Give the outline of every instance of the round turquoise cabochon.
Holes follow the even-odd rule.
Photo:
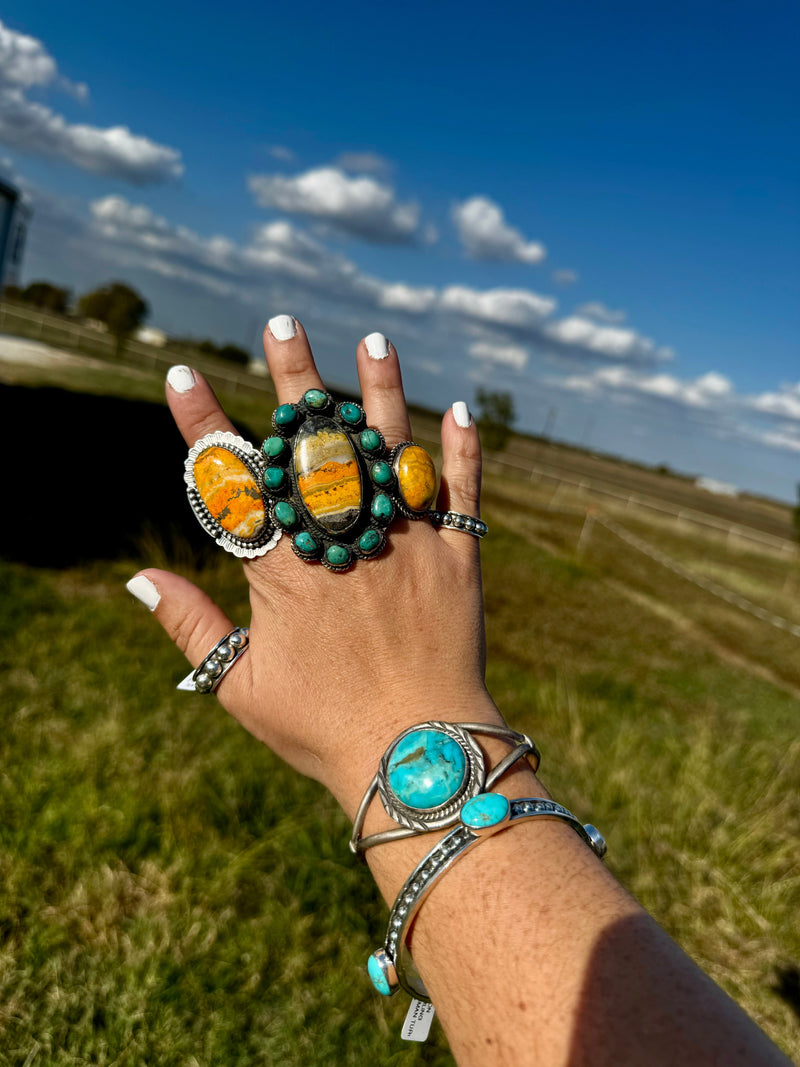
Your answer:
[[[446,733],[433,729],[411,731],[398,742],[388,761],[387,780],[390,789],[399,800],[408,807],[423,810],[435,809],[446,804],[458,795],[467,774],[467,757],[461,745]]]

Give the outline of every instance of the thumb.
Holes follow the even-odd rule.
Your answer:
[[[137,573],[126,585],[127,589],[151,611],[173,641],[194,667],[198,666],[216,644],[233,629],[234,625],[222,609],[204,592],[185,578],[163,570],[150,569]]]

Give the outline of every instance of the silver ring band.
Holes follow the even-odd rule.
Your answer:
[[[431,522],[436,525],[454,529],[467,533],[479,538],[484,537],[488,531],[488,527],[483,521],[476,517],[453,511],[440,512],[436,511],[431,511],[427,514]]]
[[[196,693],[211,693],[215,692],[225,675],[247,649],[249,642],[249,628],[235,628],[219,641],[204,658],[191,676]]]

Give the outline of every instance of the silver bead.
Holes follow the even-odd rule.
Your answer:
[[[209,675],[202,671],[195,679],[195,687],[197,691],[204,692],[209,692],[213,685],[213,680]]]
[[[222,666],[218,659],[214,656],[207,658],[204,666],[204,670],[211,678],[218,678],[222,671]]]
[[[221,663],[226,664],[230,662],[235,657],[235,651],[230,644],[222,644],[216,649],[215,656]]]
[[[247,640],[246,634],[240,630],[232,633],[228,639],[228,643],[233,649],[238,650],[242,648],[246,644]]]
[[[591,824],[585,824],[584,829],[591,842],[591,847],[598,857],[602,858],[605,854],[607,850],[605,839],[598,829]]]

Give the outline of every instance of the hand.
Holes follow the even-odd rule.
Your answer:
[[[319,780],[333,792],[351,817],[389,742],[406,727],[427,719],[502,721],[484,686],[485,657],[479,546],[476,538],[448,528],[434,529],[428,521],[397,520],[390,529],[387,547],[377,560],[357,562],[349,572],[340,575],[296,558],[285,538],[268,554],[244,564],[251,600],[250,643],[248,651],[227,674],[216,692],[222,705],[252,733],[301,772]],[[195,585],[167,571],[141,571],[161,595],[154,615],[195,667],[235,623]],[[357,348],[357,364],[367,422],[381,430],[389,446],[412,437],[396,351],[390,343],[385,358],[372,359],[363,340]],[[443,459],[438,507],[478,515],[481,447],[473,421],[466,429],[457,424],[451,408],[444,416],[442,427]],[[263,346],[280,403],[295,402],[310,388],[324,388],[300,323],[291,339],[278,341],[267,327]],[[189,447],[208,432],[234,430],[207,383],[195,372],[183,374],[190,387],[181,393],[167,384],[167,399],[178,427]],[[268,436],[269,411],[264,413],[264,436]]]

